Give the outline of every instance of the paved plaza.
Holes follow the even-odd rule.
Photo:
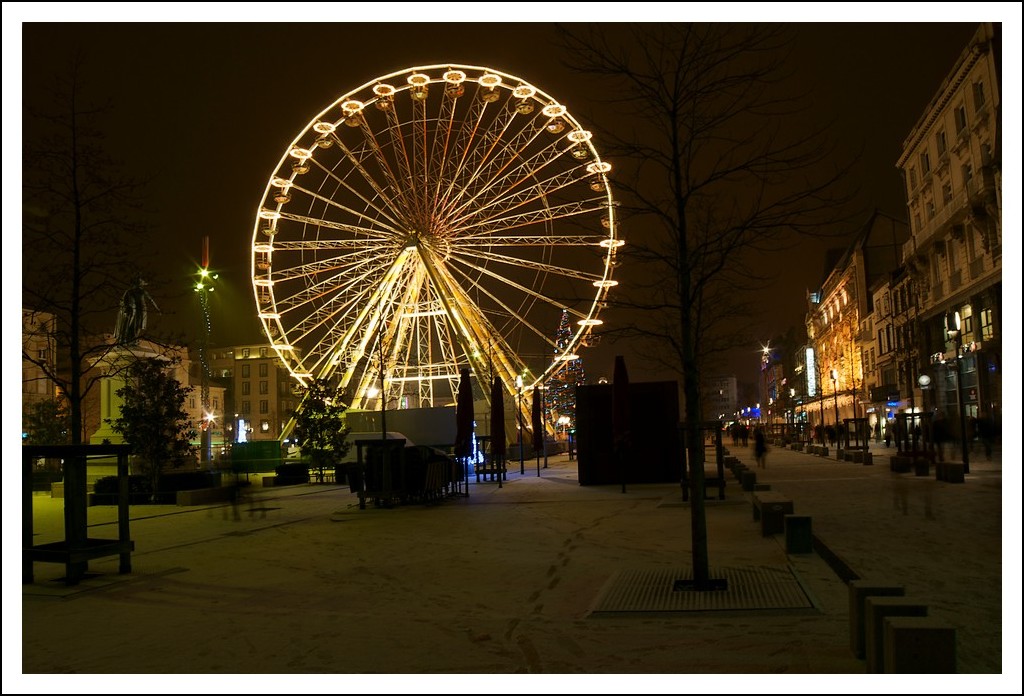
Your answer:
[[[35,563],[35,583],[20,587],[21,655],[15,657],[16,635],[5,638],[5,691],[22,691],[132,693],[154,691],[302,692],[317,688],[451,693],[572,691],[705,693],[727,689],[787,693],[860,692],[1020,693],[1020,566],[1019,479],[1008,483],[1011,503],[1004,507],[1001,453],[989,461],[976,454],[963,484],[890,471],[885,446],[871,444],[875,462],[869,466],[773,447],[756,479],[792,500],[797,514],[810,516],[814,535],[828,553],[787,553],[784,535],[763,536],[752,516],[751,495],[729,474],[725,498],[705,502],[712,577],[729,577],[732,589],[749,588],[755,596],[747,604],[631,605],[612,599],[617,586],[661,574],[683,577],[691,570],[690,502],[683,502],[679,484],[579,486],[576,461],[554,456],[538,472],[536,460],[527,460],[524,475],[515,461],[504,484],[470,481],[467,497],[451,497],[438,504],[361,509],[347,486],[316,484],[264,489],[255,476],[241,505],[131,507],[132,574],[117,575],[117,557],[90,562],[90,575],[76,587],[62,584],[63,565]],[[906,596],[927,605],[929,615],[956,627],[957,675],[870,675],[851,649],[847,585],[835,571],[836,559],[861,577],[904,585]],[[61,501],[38,493],[33,500],[37,544],[62,538]],[[90,537],[116,537],[115,507],[89,509]],[[763,595],[781,577],[780,589],[799,588],[804,605]],[[754,468],[752,451],[731,446],[732,454]],[[7,558],[7,582],[20,564]]]

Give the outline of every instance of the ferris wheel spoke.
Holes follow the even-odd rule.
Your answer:
[[[378,236],[385,232],[390,232],[392,237],[400,236],[401,223],[386,216],[382,215],[387,224],[383,224],[380,217],[374,218],[337,203],[318,194],[310,194],[310,198],[320,202],[340,213],[351,215],[356,222],[340,222],[322,217],[318,217],[282,210],[278,219],[348,232],[367,234]],[[365,226],[359,223],[365,223],[370,226]]]
[[[431,281],[437,286],[448,317],[455,328],[457,336],[462,335],[452,345],[458,344],[462,352],[476,367],[477,374],[487,374],[488,367],[483,360],[490,353],[492,358],[494,350],[501,347],[508,349],[506,354],[501,352],[498,371],[506,379],[511,379],[522,370],[522,366],[518,360],[510,360],[507,356],[514,355],[503,336],[471,299],[462,285],[456,281],[446,267],[427,258],[425,264],[431,272]]]
[[[538,330],[529,320],[525,318],[525,314],[511,307],[506,301],[501,299],[494,293],[472,278],[460,268],[449,266],[451,274],[457,273],[465,282],[468,287],[472,287],[492,301],[497,306],[502,309],[507,316],[529,328],[546,342],[552,342],[547,334]],[[533,289],[507,279],[483,267],[473,266],[474,270],[498,280],[505,285],[510,286],[533,301],[540,301],[558,310],[565,309],[582,317],[582,314],[570,307],[566,307],[567,302],[557,301]]]
[[[337,144],[352,168],[384,204],[384,209],[374,204],[373,208],[391,219],[387,211],[400,211],[408,208],[408,203],[404,198],[404,189],[399,186],[387,160],[381,151],[373,131],[369,129],[365,119],[359,118],[359,130],[364,136],[358,148],[350,148],[336,132],[331,132],[331,141]],[[318,161],[319,168],[337,182],[346,182],[342,184],[351,191],[356,192],[355,186],[347,184],[347,178],[335,174],[334,170]],[[382,184],[363,163],[367,160],[372,160],[379,168],[385,180]],[[361,199],[368,202],[366,198],[360,195]]]
[[[608,237],[599,237],[592,235],[496,235],[488,233],[480,233],[468,237],[460,236],[457,241],[456,246],[461,249],[484,247],[548,247],[565,246],[585,248],[591,248],[599,246]]]
[[[311,159],[335,185],[343,188],[377,214],[378,218],[372,218],[347,207],[340,206],[335,198],[323,196],[302,186],[294,181],[290,184],[290,189],[300,192],[331,207],[341,208],[346,212],[373,222],[379,219],[387,220],[390,228],[394,229],[400,227],[400,223],[392,217],[390,211],[395,210],[396,206],[389,196],[385,188],[356,160],[354,155],[337,136],[332,134],[334,142],[338,143],[338,147],[348,156],[354,170],[360,174],[362,179],[371,189],[381,204],[377,204],[349,182],[347,178],[340,176],[333,170],[328,168],[321,162],[315,158]]]
[[[452,258],[457,258],[460,262],[482,271],[483,266],[479,266],[474,260],[479,259],[504,264],[513,268],[534,270],[550,274],[554,276],[584,281],[590,284],[603,279],[603,275],[559,266],[552,264],[516,256],[495,253],[478,249],[474,249],[471,253],[462,253],[456,250],[452,251]]]
[[[459,242],[478,237],[484,239],[489,238],[495,232],[529,226],[541,222],[547,222],[569,218],[574,218],[603,211],[604,207],[599,200],[592,199],[587,201],[575,202],[570,202],[498,217],[492,217],[467,223],[459,227]]]
[[[570,171],[557,174],[545,180],[517,189],[508,189],[506,193],[500,193],[473,209],[466,211],[464,215],[458,218],[452,218],[450,222],[452,227],[460,229],[472,223],[485,223],[523,207],[531,205],[546,207],[548,197],[561,190],[566,190],[580,181],[578,173]]]
[[[366,118],[361,120],[361,127],[367,142],[372,146],[372,152],[381,170],[389,181],[390,188],[395,192],[401,204],[398,208],[406,219],[410,218],[417,208],[412,185],[412,167],[403,135],[403,128],[394,107],[385,111],[388,124],[385,134],[387,138],[387,148],[395,157],[389,159],[375,132],[371,129]]]
[[[562,169],[568,166],[578,170],[583,164],[564,156],[571,148],[556,141],[539,146],[537,152],[530,154],[522,154],[513,168],[501,167],[488,178],[470,179],[466,181],[456,208],[449,213],[450,217],[457,218],[476,206],[489,195],[495,191],[514,190],[527,182],[535,181],[537,176],[549,168],[560,165]],[[537,138],[532,138],[527,142],[535,143]]]

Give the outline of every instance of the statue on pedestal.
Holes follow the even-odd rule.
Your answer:
[[[146,327],[147,321],[147,304],[152,303],[155,310],[160,311],[155,302],[145,289],[146,283],[138,274],[132,284],[125,292],[122,297],[114,332],[115,341],[119,345],[132,345],[136,343]]]

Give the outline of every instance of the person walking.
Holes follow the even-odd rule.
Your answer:
[[[754,453],[758,468],[766,468],[766,454],[768,450],[765,434],[763,428],[759,426],[754,429]]]

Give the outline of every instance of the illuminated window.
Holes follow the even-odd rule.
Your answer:
[[[261,347],[260,350],[260,357],[264,358],[268,356],[268,348],[266,347]]]
[[[981,332],[981,336],[982,340],[991,340],[994,336],[994,330],[992,316],[992,310],[989,308],[985,308],[980,311],[979,316],[979,321]]]
[[[248,358],[250,354],[250,349],[248,348],[243,348],[242,351],[242,357],[244,358]]]
[[[270,428],[270,424],[269,420],[263,419],[260,424],[260,430],[264,433],[269,432]]]

